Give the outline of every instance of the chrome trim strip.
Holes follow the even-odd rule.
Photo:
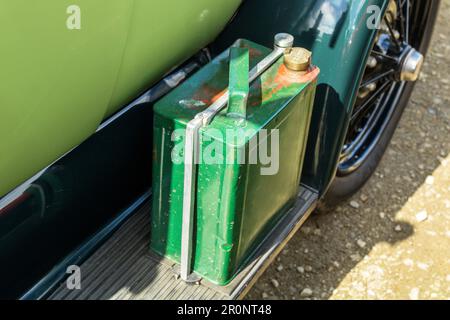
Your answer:
[[[69,151],[46,167],[30,178],[13,190],[7,194],[2,198],[0,198],[0,210],[4,208],[21,196],[30,186],[44,174],[46,170],[52,166],[55,163],[72,151],[72,150],[76,148],[77,147],[73,148]]]

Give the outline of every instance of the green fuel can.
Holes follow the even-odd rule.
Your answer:
[[[186,282],[199,276],[219,285],[227,285],[238,272],[250,262],[262,240],[293,203],[297,195],[319,69],[308,64],[296,63],[300,56],[293,51],[291,36],[284,34],[279,37],[273,50],[246,40],[239,40],[188,80],[158,102],[154,108],[153,183],[153,205],[151,219],[151,250],[180,264],[181,276]]]

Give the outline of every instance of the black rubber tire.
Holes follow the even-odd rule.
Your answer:
[[[414,83],[408,83],[405,87],[396,109],[392,117],[385,130],[382,134],[378,143],[363,164],[357,170],[350,174],[345,176],[336,176],[321,201],[319,208],[326,211],[332,208],[350,197],[363,187],[375,171],[383,156],[389,144],[396,129],[414,88]],[[420,50],[425,56],[428,50],[437,16],[440,2],[439,0],[432,0],[433,4],[427,19],[427,23],[423,31],[423,35],[420,46]]]

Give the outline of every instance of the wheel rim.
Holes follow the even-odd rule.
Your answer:
[[[424,58],[415,48],[420,48],[423,32],[416,29],[418,25],[424,26],[431,6],[431,1],[391,0],[382,22],[381,28],[375,40],[359,90],[358,97],[352,112],[348,131],[338,166],[338,176],[343,176],[351,174],[361,166],[375,148],[396,110],[407,83],[405,80],[416,81]]]

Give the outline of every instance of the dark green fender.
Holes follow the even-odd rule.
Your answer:
[[[313,63],[321,68],[318,86],[302,181],[319,191],[323,195],[334,177],[349,121],[350,115],[370,47],[377,30],[367,29],[367,20],[372,14],[367,12],[370,5],[377,5],[384,11],[387,5],[387,0],[354,1],[350,0],[246,0],[237,15],[221,36],[213,44],[213,53],[220,52],[237,38],[247,38],[266,46],[271,46],[274,34],[287,31],[296,37],[296,45],[310,49],[313,53]]]

